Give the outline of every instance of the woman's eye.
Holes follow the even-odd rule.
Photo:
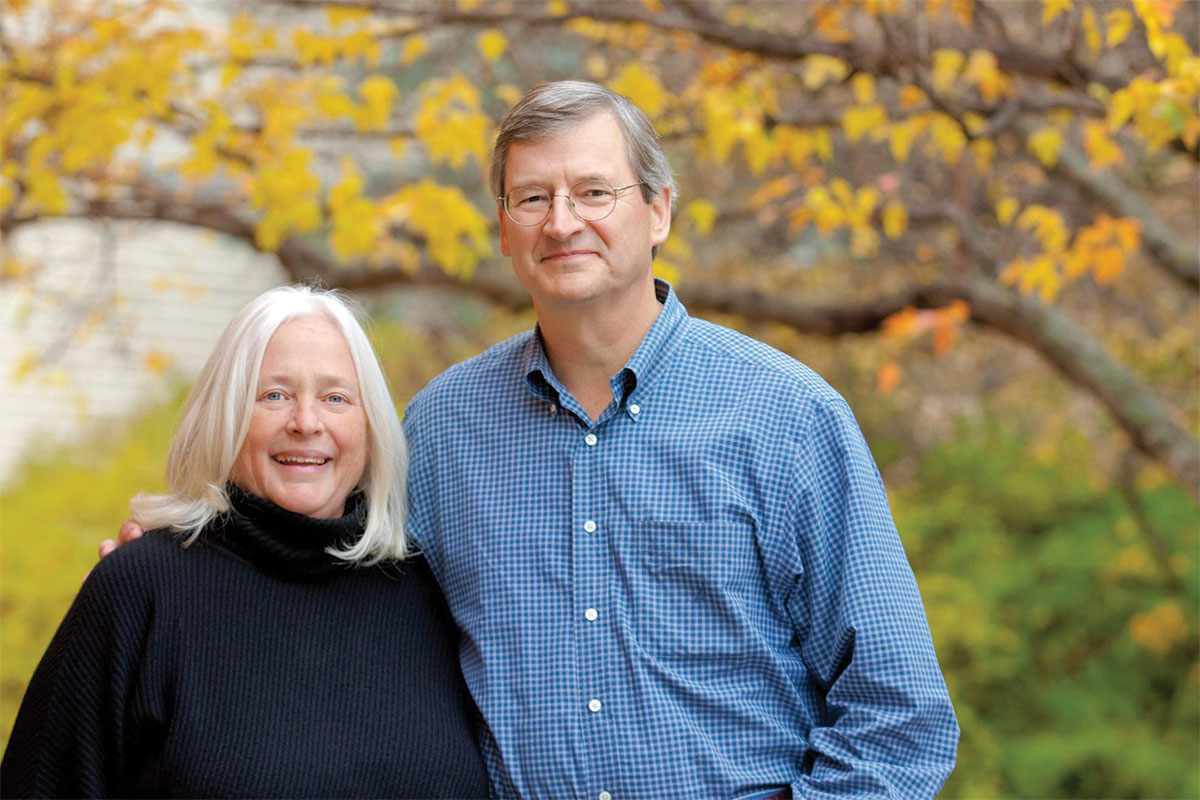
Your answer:
[[[333,403],[343,403],[347,401],[346,396],[339,394],[333,394],[328,397],[329,401]]]
[[[271,391],[263,394],[263,399],[269,401],[277,401],[283,399],[283,394],[278,391]]]

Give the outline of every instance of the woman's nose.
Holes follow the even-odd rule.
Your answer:
[[[323,427],[320,412],[315,401],[303,399],[298,399],[293,407],[293,411],[289,425],[289,431],[299,434],[312,435],[320,432]]]

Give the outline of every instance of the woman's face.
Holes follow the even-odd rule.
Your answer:
[[[249,430],[230,476],[234,483],[291,511],[317,518],[335,518],[343,515],[345,500],[364,474],[368,453],[366,416],[351,353],[338,327],[321,314],[290,319],[278,328],[270,340],[262,361]]]

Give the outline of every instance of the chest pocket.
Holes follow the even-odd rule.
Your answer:
[[[669,666],[679,668],[690,677],[715,677],[740,664],[747,650],[747,640],[752,634],[747,612],[756,604],[752,597],[758,588],[758,567],[753,528],[747,520],[729,516],[706,522],[642,522],[635,527],[635,535],[643,550],[644,588],[630,597],[635,611],[632,617],[638,638],[651,656]]]

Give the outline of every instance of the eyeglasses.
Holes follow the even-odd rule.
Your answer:
[[[569,208],[575,216],[582,220],[592,222],[603,220],[614,211],[618,195],[629,189],[647,184],[640,182],[616,188],[605,181],[590,179],[574,184],[566,195],[556,195],[539,186],[520,186],[509,191],[507,195],[496,198],[502,204],[506,214],[515,224],[527,227],[539,225],[548,218],[554,198],[560,196],[566,197]]]

